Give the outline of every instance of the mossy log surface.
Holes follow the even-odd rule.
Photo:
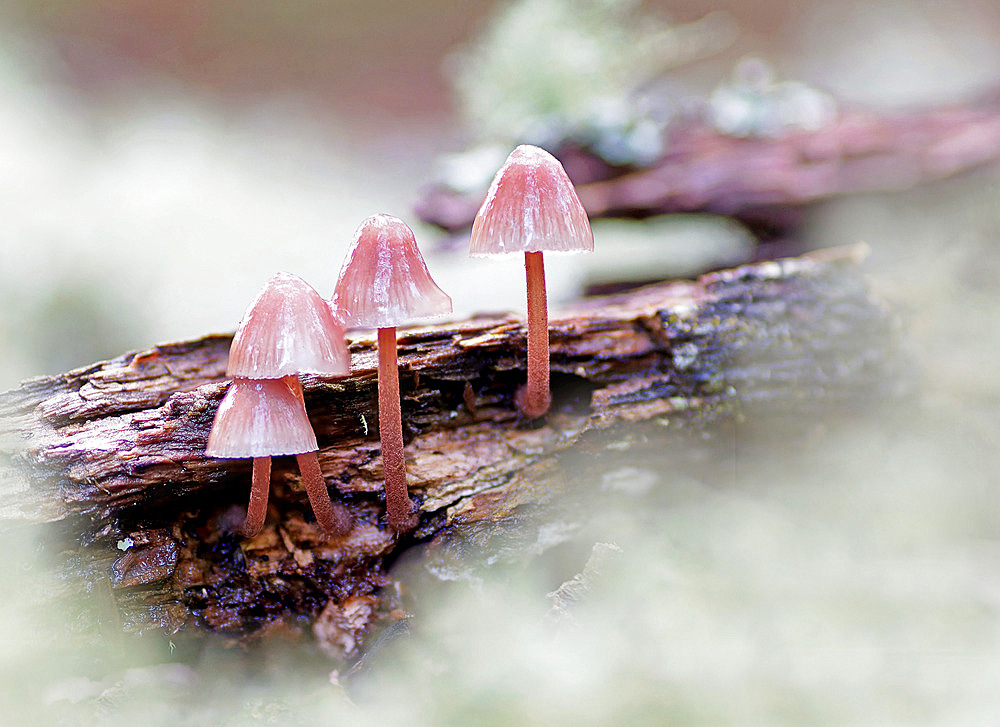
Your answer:
[[[107,577],[130,628],[178,630],[191,625],[238,634],[260,633],[300,616],[316,617],[314,631],[333,651],[352,652],[369,624],[393,610],[385,573],[385,563],[416,542],[447,539],[469,527],[490,528],[558,495],[560,458],[573,451],[597,458],[633,446],[654,448],[692,431],[707,442],[725,422],[817,418],[821,412],[862,407],[899,393],[894,317],[870,294],[857,266],[862,250],[854,246],[712,273],[693,281],[666,282],[615,296],[587,299],[551,318],[553,409],[541,421],[527,422],[516,412],[512,397],[524,378],[524,322],[510,316],[488,316],[399,332],[399,358],[407,466],[411,494],[422,508],[417,533],[401,539],[385,527],[377,430],[376,353],[372,336],[352,338],[352,374],[342,379],[303,378],[305,401],[319,439],[321,462],[332,496],[351,509],[356,525],[344,538],[326,539],[313,519],[292,458],[276,458],[268,522],[260,535],[247,541],[232,532],[245,512],[251,462],[206,458],[204,448],[215,411],[228,385],[225,372],[230,336],[163,345],[52,377],[34,379],[0,396],[0,478],[4,519],[57,521],[95,555],[90,577]]]
[[[733,216],[762,231],[785,232],[801,216],[795,211],[815,202],[842,194],[901,189],[946,177],[1000,158],[1000,94],[980,101],[956,106],[903,113],[845,110],[829,125],[816,131],[792,131],[782,137],[736,137],[722,133],[703,120],[681,119],[668,128],[667,153],[648,168],[612,166],[584,148],[567,141],[554,151],[566,168],[590,217],[643,216],[677,212],[708,212]],[[438,185],[427,189],[415,208],[422,220],[454,232],[470,227],[484,195],[463,195]]]

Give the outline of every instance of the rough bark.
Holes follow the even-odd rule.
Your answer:
[[[614,167],[585,149],[568,142],[554,151],[567,168],[590,218],[704,211],[737,217],[758,230],[784,233],[795,223],[806,205],[838,195],[870,191],[901,189],[942,178],[1000,158],[1000,96],[962,106],[896,114],[867,111],[845,111],[830,125],[817,131],[792,132],[779,138],[741,138],[723,134],[704,121],[687,119],[669,127],[667,153],[649,168]],[[427,189],[415,208],[422,220],[454,233],[470,226],[482,200],[482,195],[464,196],[439,185]]]
[[[332,494],[351,511],[355,524],[348,536],[328,539],[312,518],[294,462],[275,458],[268,520],[261,534],[246,541],[233,532],[244,517],[252,463],[206,458],[203,450],[215,411],[227,387],[224,374],[230,338],[222,335],[157,347],[56,376],[36,379],[0,396],[0,480],[4,518],[56,521],[89,544],[97,577],[117,557],[108,575],[131,628],[200,626],[244,635],[283,621],[283,617],[321,612],[322,637],[357,644],[364,629],[328,636],[330,624],[355,623],[362,611],[372,619],[391,610],[392,598],[375,600],[385,582],[385,563],[414,542],[433,538],[445,544],[464,528],[491,528],[559,495],[559,460],[568,452],[588,452],[596,459],[633,447],[657,447],[693,431],[705,442],[725,423],[792,417],[798,423],[823,411],[862,406],[897,393],[899,385],[893,318],[869,293],[857,269],[860,248],[845,248],[798,258],[750,265],[688,281],[663,283],[616,296],[584,300],[550,320],[553,407],[547,418],[532,424],[518,414],[512,397],[524,379],[525,326],[517,319],[497,315],[399,332],[399,365],[409,490],[422,509],[416,534],[400,537],[385,525],[377,426],[377,353],[371,336],[352,340],[352,374],[342,379],[303,378],[304,397],[320,443],[320,461]]]

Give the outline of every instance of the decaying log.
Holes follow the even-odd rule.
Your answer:
[[[798,217],[796,210],[820,200],[851,193],[900,189],[939,179],[1000,158],[1000,97],[972,104],[910,113],[879,113],[868,111],[844,111],[828,126],[819,130],[792,132],[777,138],[740,138],[722,133],[703,120],[683,119],[668,128],[667,153],[649,168],[616,167],[608,164],[590,151],[568,142],[554,151],[567,170],[590,217],[645,216],[668,213],[701,211],[733,216],[760,230],[783,230]],[[470,227],[484,194],[466,196],[439,185],[428,188],[415,207],[420,219],[454,233]]]
[[[692,430],[708,436],[720,423],[783,416],[799,419],[836,407],[867,406],[899,389],[893,318],[869,293],[856,265],[863,251],[855,246],[713,273],[692,281],[662,283],[616,296],[586,299],[551,320],[554,408],[546,419],[532,423],[519,417],[511,400],[523,377],[525,325],[510,316],[488,316],[400,332],[399,359],[410,492],[423,510],[416,535],[400,539],[384,525],[377,437],[376,355],[371,337],[352,340],[352,375],[341,379],[303,378],[305,400],[321,446],[321,462],[332,494],[351,510],[356,526],[345,538],[326,539],[313,520],[295,467],[276,459],[268,524],[259,536],[245,541],[232,532],[245,512],[250,462],[205,458],[204,447],[216,408],[227,387],[224,373],[230,337],[214,336],[132,353],[58,376],[34,379],[0,396],[0,482],[3,517],[57,522],[79,534],[114,589],[130,627],[180,629],[189,624],[240,634],[261,630],[294,615],[320,616],[315,629],[325,644],[350,652],[372,620],[392,609],[380,593],[387,561],[413,542],[435,538],[442,542],[466,526],[490,527],[556,495],[560,457],[569,452],[589,452],[596,458],[634,445],[654,447]]]

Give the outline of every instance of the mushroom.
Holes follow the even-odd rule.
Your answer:
[[[550,407],[548,325],[543,252],[593,252],[594,240],[588,217],[565,170],[557,159],[543,149],[529,145],[520,145],[512,152],[494,178],[473,225],[470,243],[470,256],[485,257],[524,252],[525,260],[528,320],[527,365],[527,384],[519,390],[516,399],[518,407],[525,416],[535,418],[544,415]]]
[[[300,277],[281,272],[268,280],[247,310],[232,341],[227,373],[235,379],[216,416],[205,453],[210,456],[255,458],[248,518],[240,530],[249,537],[259,532],[265,519],[269,485],[270,455],[296,454],[309,500],[320,526],[330,535],[342,535],[350,529],[350,518],[345,507],[332,504],[319,463],[317,443],[306,413],[299,374],[306,372],[340,377],[349,373],[351,363],[342,326],[325,300]],[[247,393],[246,381],[260,385],[255,396]],[[294,417],[290,412],[285,390],[291,393],[296,411]],[[296,436],[292,445],[282,438],[290,433]],[[301,427],[308,429],[308,437],[304,438]],[[278,413],[267,411],[273,405]]]
[[[418,517],[407,490],[402,432],[396,338],[396,327],[411,319],[446,315],[452,311],[451,299],[433,281],[418,248],[412,230],[397,217],[381,214],[369,217],[356,229],[354,241],[342,268],[335,288],[334,305],[348,326],[377,328],[379,362],[378,369],[379,430],[383,464],[388,524],[398,532],[405,532],[417,526]]]
[[[316,438],[303,404],[297,377],[292,376],[279,379],[234,379],[218,409],[206,448],[206,455],[221,458],[253,458],[252,488],[246,521],[239,530],[249,538],[261,531],[266,517],[272,456],[296,455],[310,501],[319,523],[329,534],[342,534],[350,530],[350,518],[346,509],[331,502],[319,464]]]
[[[271,277],[248,307],[233,339],[226,374],[235,378],[267,379],[310,373],[342,377],[350,372],[350,355],[347,348],[343,325],[320,294],[300,277],[282,272]]]

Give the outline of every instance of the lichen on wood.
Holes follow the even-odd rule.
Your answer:
[[[691,430],[710,434],[726,422],[784,417],[807,418],[829,409],[862,406],[899,393],[893,317],[869,292],[856,265],[864,252],[857,246],[743,267],[580,302],[550,320],[553,410],[540,425],[518,415],[512,396],[524,378],[524,323],[511,316],[486,316],[399,332],[399,363],[410,495],[421,505],[421,522],[414,536],[401,538],[385,526],[377,432],[376,353],[373,337],[358,335],[351,341],[352,374],[340,379],[303,378],[304,397],[320,443],[320,461],[332,495],[351,510],[355,525],[346,537],[328,539],[313,521],[296,468],[276,459],[268,521],[260,535],[246,541],[233,532],[245,513],[250,462],[206,458],[203,451],[214,413],[228,385],[224,375],[230,337],[219,336],[155,347],[56,376],[36,379],[0,396],[0,486],[4,491],[3,517],[61,522],[107,560],[107,575],[132,629],[201,627],[235,634],[262,633],[293,616],[324,614],[316,634],[354,649],[364,630],[358,623],[400,613],[384,592],[386,562],[417,541],[445,542],[463,529],[497,527],[526,507],[571,494],[559,476],[560,456],[568,451],[610,452],[629,444],[638,430],[649,447]]]

